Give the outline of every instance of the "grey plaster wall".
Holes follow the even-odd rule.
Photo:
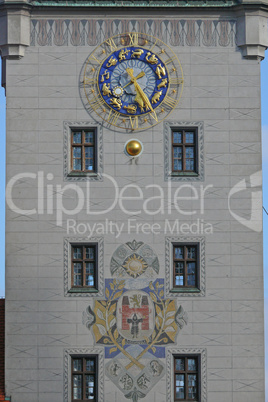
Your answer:
[[[191,232],[148,234],[127,231],[127,219],[136,219],[137,223],[156,222],[164,227],[166,219],[173,221],[179,219],[180,224],[200,222],[211,225],[214,233],[197,232],[205,242],[204,257],[205,283],[201,296],[175,295],[175,301],[187,312],[188,322],[179,333],[175,344],[166,346],[165,374],[150,392],[147,400],[158,402],[172,401],[172,366],[169,360],[172,353],[202,353],[202,402],[264,402],[262,234],[258,221],[252,230],[233,218],[228,207],[228,196],[233,186],[245,180],[249,190],[236,194],[231,201],[231,210],[249,221],[251,214],[252,192],[261,192],[259,183],[249,178],[261,169],[260,61],[243,59],[239,49],[234,46],[174,46],[173,50],[179,57],[184,73],[184,90],[179,105],[171,115],[170,122],[202,122],[204,135],[204,173],[202,181],[188,181],[199,193],[201,186],[210,186],[206,191],[204,212],[200,212],[200,201],[190,200],[180,201],[181,208],[188,212],[196,210],[196,214],[185,216],[177,212],[172,201],[170,215],[168,211],[169,202],[165,200],[165,213],[150,216],[144,212],[125,215],[117,204],[112,211],[104,215],[88,215],[85,208],[74,216],[63,215],[62,226],[56,224],[56,200],[61,190],[55,186],[65,186],[64,167],[64,122],[92,122],[83,106],[79,94],[79,76],[83,63],[95,46],[56,46],[54,42],[49,46],[40,46],[35,41],[35,46],[28,47],[22,60],[7,60],[7,182],[20,173],[39,174],[39,181],[44,180],[44,214],[39,204],[40,213],[26,215],[7,208],[6,228],[7,258],[6,281],[6,394],[12,397],[12,402],[57,402],[70,400],[68,354],[99,353],[103,357],[103,346],[95,344],[93,333],[82,323],[82,315],[89,305],[94,308],[92,297],[66,297],[64,286],[64,242],[66,238],[86,238],[88,234],[67,232],[67,220],[73,218],[78,223],[105,223],[106,219],[126,225],[118,239],[111,232],[103,235],[104,250],[103,261],[104,278],[111,278],[110,259],[117,247],[134,239],[150,245],[159,258],[159,278],[168,280],[166,265],[166,237],[171,236],[179,240],[193,236]],[[177,181],[165,182],[164,140],[165,136],[165,123],[161,123],[150,130],[131,134],[117,132],[114,128],[103,128],[103,172],[115,177],[120,189],[127,184],[138,184],[143,190],[146,198],[155,195],[152,189],[145,189],[145,185],[158,184],[167,192],[169,184],[173,193],[181,183]],[[12,200],[21,210],[37,208],[38,186],[34,175],[17,179],[12,192]],[[82,181],[76,183],[85,193],[90,182],[92,208],[96,211],[109,207],[113,199],[111,181]],[[119,402],[126,400],[123,394],[109,379],[101,368],[100,377],[100,401]],[[136,164],[132,164],[123,151],[125,142],[132,137],[142,141],[145,150]],[[77,205],[77,195],[71,191],[65,191],[64,208],[71,209]],[[129,209],[139,210],[143,203],[135,202],[125,203]],[[52,214],[47,212],[47,202],[54,202]],[[53,185],[52,195],[47,194],[48,185]]]

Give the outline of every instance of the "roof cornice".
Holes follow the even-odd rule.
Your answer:
[[[175,7],[178,8],[190,8],[225,7],[223,8],[230,7],[240,4],[240,0],[71,0],[67,1],[61,0],[32,0],[31,3],[33,6],[56,7],[118,7],[122,8],[133,7],[165,8]]]

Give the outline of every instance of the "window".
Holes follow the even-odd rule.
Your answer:
[[[72,288],[88,288],[97,289],[97,244],[91,244],[77,245],[71,245],[72,272]]]
[[[76,356],[72,358],[72,401],[80,401],[80,402],[89,400],[93,401],[97,401],[97,381],[98,383],[97,374],[97,356],[92,356],[80,357]]]
[[[71,135],[71,171],[74,172],[92,172],[92,173],[96,172],[96,145],[95,130],[91,129],[86,130],[72,130]]]
[[[197,164],[197,130],[192,128],[183,129],[172,129],[172,171],[179,173],[198,173]]]
[[[198,288],[198,254],[198,244],[173,244],[173,284],[174,288]]]
[[[94,297],[97,292],[99,297],[103,296],[104,292],[104,263],[103,259],[104,251],[104,241],[102,237],[91,237],[90,242],[84,238],[71,237],[73,238],[64,238],[64,247],[63,251],[64,259],[64,295],[68,297]]]
[[[64,181],[103,181],[103,129],[101,124],[96,122],[90,122],[64,121],[64,145],[63,149],[64,177]]]
[[[205,296],[206,286],[206,270],[205,247],[205,238],[202,236],[168,236],[165,240],[165,251],[166,255],[165,270],[165,288],[167,297],[174,297],[174,293],[180,294],[180,296],[192,297],[201,296]]]
[[[173,122],[165,121],[164,126],[164,177],[166,181],[182,181],[189,182],[204,181],[204,123],[199,121],[192,122],[182,121]]]
[[[174,401],[199,401],[200,399],[199,383],[200,361],[200,356],[195,355],[191,355],[185,356],[179,355],[181,356],[174,356]]]

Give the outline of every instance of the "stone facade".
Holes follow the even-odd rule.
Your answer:
[[[175,6],[114,7],[94,6],[87,4],[65,6],[43,2],[23,2],[14,5],[2,0],[0,8],[3,35],[0,44],[5,67],[3,77],[7,98],[7,200],[6,233],[7,259],[6,278],[6,395],[14,402],[72,402],[71,359],[77,356],[98,356],[98,402],[144,401],[174,402],[174,356],[198,356],[198,402],[264,402],[264,368],[261,173],[260,63],[267,45],[267,4],[251,1],[251,6],[233,2],[200,8]],[[85,109],[81,97],[81,71],[90,54],[108,38],[129,32],[139,32],[161,40],[176,54],[183,72],[183,90],[179,103],[166,120],[145,131],[116,129]],[[198,172],[196,176],[172,174],[171,131],[178,127],[192,127],[198,131]],[[96,130],[98,167],[96,175],[70,175],[70,147],[71,129],[92,128]],[[94,244],[98,253],[97,292],[72,292],[72,246]],[[193,244],[198,250],[197,289],[173,289],[173,248],[175,244]],[[139,158],[131,159],[124,151],[125,142],[133,138],[143,142],[143,151]],[[19,21],[20,30],[15,30],[12,21]]]

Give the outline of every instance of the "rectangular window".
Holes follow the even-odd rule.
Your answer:
[[[71,172],[83,172],[87,173],[89,172],[93,173],[96,172],[96,139],[95,130],[91,129],[86,130],[72,130],[71,135]]]
[[[179,173],[185,172],[186,173],[197,173],[197,129],[190,128],[188,129],[172,129],[172,171]]]
[[[97,244],[91,244],[77,245],[71,245],[72,253],[72,288],[88,288],[97,289]]]
[[[72,357],[72,402],[77,401],[81,402],[90,400],[93,401],[97,401],[97,381],[98,383],[97,374],[97,356],[76,357]]]
[[[200,362],[199,356],[190,355],[192,356],[174,356],[174,401],[200,401],[199,382]]]
[[[173,244],[173,284],[174,288],[198,288],[198,260],[199,256],[198,244]]]

